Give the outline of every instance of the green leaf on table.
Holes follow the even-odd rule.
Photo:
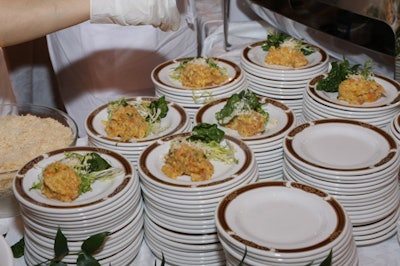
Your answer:
[[[100,266],[101,264],[92,256],[83,252],[78,255],[77,262],[77,266]]]
[[[59,227],[57,231],[54,246],[54,252],[55,256],[54,261],[59,262],[57,261],[61,261],[68,253],[69,255],[69,250],[67,242],[67,239]]]
[[[105,239],[110,233],[108,232],[103,232],[91,236],[82,243],[81,248],[86,254],[90,254],[90,255],[97,251],[103,244]]]
[[[12,244],[11,248],[13,255],[14,258],[19,258],[23,256],[24,256],[24,251],[25,245],[24,238],[21,238],[20,240],[13,245]]]

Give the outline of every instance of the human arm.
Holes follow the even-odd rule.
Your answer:
[[[38,38],[47,34],[79,23],[89,19],[90,15],[90,0],[0,0],[0,47],[3,47],[20,43]]]
[[[165,31],[170,30],[175,30],[179,27],[180,15],[176,4],[176,0],[0,0],[0,47],[3,47],[28,41],[45,35],[74,25],[89,19],[93,23],[101,23],[125,25],[152,25]]]

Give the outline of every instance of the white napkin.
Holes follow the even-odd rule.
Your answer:
[[[91,10],[90,19],[91,23],[106,24],[117,24],[126,26],[129,25],[152,25],[159,28],[164,31],[174,30],[175,31],[179,28],[180,22],[180,14],[176,4],[176,0],[91,0]]]

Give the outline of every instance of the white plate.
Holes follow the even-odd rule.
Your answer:
[[[185,93],[184,91],[191,91],[193,88],[184,87],[179,80],[176,80],[171,77],[171,74],[174,70],[183,61],[188,58],[182,58],[165,62],[155,67],[151,74],[152,81],[157,85],[167,88],[171,88],[181,90]],[[223,83],[218,85],[201,88],[197,88],[194,90],[205,89],[210,89],[232,84],[238,80],[242,76],[242,71],[240,67],[233,62],[225,59],[219,58],[213,58],[219,67],[225,69],[228,76],[229,77],[227,81]]]
[[[299,68],[285,67],[287,66],[271,65],[266,63],[265,58],[268,52],[263,50],[261,46],[264,42],[256,42],[244,48],[242,52],[242,59],[246,62],[252,63],[252,66],[260,68],[265,69],[265,71],[270,71],[274,73],[306,73],[320,66],[328,63],[329,57],[325,51],[320,48],[310,44],[307,44],[316,50],[311,54],[306,56],[308,63],[307,65]]]
[[[237,131],[219,125],[220,128],[227,134],[243,140],[250,146],[252,142],[263,143],[271,142],[281,138],[296,125],[296,119],[292,110],[285,105],[277,101],[264,97],[260,97],[260,102],[263,103],[262,107],[264,111],[269,112],[269,120],[263,133],[254,136],[244,137],[240,136]],[[221,110],[225,105],[229,98],[225,98],[220,100],[212,102],[200,108],[196,115],[196,123],[201,123],[218,124],[215,114]]]
[[[353,175],[361,172],[365,174],[384,168],[398,158],[397,144],[389,134],[375,126],[357,121],[342,119],[324,119],[306,123],[298,126],[288,133],[284,142],[284,154],[301,166],[301,168],[308,167],[316,168],[322,171],[334,171],[349,175]]]
[[[39,211],[64,214],[68,214],[95,209],[107,204],[117,198],[123,195],[133,181],[134,172],[131,163],[121,155],[113,151],[99,148],[89,147],[72,147],[56,150],[39,156],[33,159],[19,170],[13,183],[13,191],[18,201],[22,204],[28,207]],[[65,202],[49,199],[37,189],[31,190],[32,184],[39,182],[39,177],[46,166],[65,157],[65,152],[73,152],[83,154],[91,152],[96,152],[113,166],[122,169],[122,173],[111,180],[102,181],[98,181],[92,184],[92,191],[87,192],[80,196],[72,202]]]
[[[229,194],[220,202],[216,212],[216,221],[218,232],[231,241],[242,243],[254,252],[273,251],[283,253],[312,252],[325,247],[335,242],[344,230],[347,220],[345,212],[339,203],[327,194],[315,188],[301,184],[282,181],[273,181],[269,182],[260,182],[244,186]]]
[[[110,138],[105,131],[104,121],[108,120],[107,104],[102,105],[91,112],[86,119],[85,124],[86,129],[89,136],[97,140],[101,143],[104,142],[105,144],[125,147],[129,146],[130,147],[138,145],[144,145],[159,138],[170,134],[177,133],[181,130],[186,127],[189,121],[188,116],[184,108],[177,104],[173,103],[167,101],[169,109],[166,117],[161,119],[161,128],[165,130],[156,135],[152,134],[144,138],[135,139],[125,142],[120,141],[120,138]],[[151,101],[159,99],[155,97],[136,97],[126,99],[128,103],[139,103],[145,101]]]
[[[323,91],[317,90],[316,88],[318,81],[329,74],[325,74],[314,78],[315,79],[310,80],[309,84],[307,87],[307,93],[315,100],[331,107],[340,109],[349,110],[357,112],[362,111],[367,111],[374,112],[385,110],[390,108],[394,108],[400,104],[400,84],[396,81],[392,79],[376,74],[375,77],[376,82],[383,86],[387,94],[375,102],[365,103],[361,105],[351,104],[345,101],[337,99],[339,93],[331,93]]]

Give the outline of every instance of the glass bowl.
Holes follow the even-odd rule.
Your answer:
[[[16,104],[0,104],[0,203],[0,218],[16,216],[19,212],[18,204],[15,199],[12,190],[12,181],[19,168],[26,164],[30,160],[43,153],[53,150],[70,146],[75,146],[78,136],[78,129],[75,121],[69,115],[62,111],[51,107],[25,103],[20,103]],[[56,135],[61,128],[64,133],[62,141],[51,139],[52,134]],[[27,116],[32,114],[35,123],[17,118],[13,119],[14,116]],[[65,128],[71,129],[71,136],[69,133]],[[53,120],[48,121],[49,117]],[[48,137],[49,141],[45,141]]]

